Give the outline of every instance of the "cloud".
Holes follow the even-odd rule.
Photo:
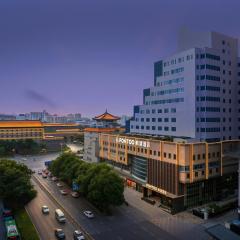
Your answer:
[[[46,105],[46,106],[51,108],[55,108],[57,107],[56,103],[49,98],[38,92],[34,90],[28,89],[29,90],[25,90],[25,94],[26,98],[27,98],[34,101],[39,103],[42,104]]]

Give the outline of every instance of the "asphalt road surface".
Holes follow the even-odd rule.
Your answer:
[[[35,181],[35,183],[38,194],[37,198],[32,201],[28,206],[30,214],[37,229],[38,229],[42,239],[52,240],[53,234],[53,229],[56,227],[62,227],[66,231],[67,237],[66,239],[72,239],[72,233],[74,229],[73,225],[69,224],[69,218],[64,226],[58,224],[53,214],[55,209],[58,208],[48,195],[50,193],[64,208],[79,224],[82,228],[90,234],[94,239],[99,240],[144,240],[148,239],[153,240],[170,240],[179,239],[170,233],[150,222],[142,212],[131,206],[123,206],[115,208],[112,216],[105,216],[100,213],[88,202],[83,198],[74,199],[70,194],[66,196],[61,195],[60,190],[51,179],[43,179],[40,175],[36,174],[35,175],[41,183],[41,189]],[[47,154],[49,155],[35,156],[31,156],[25,157],[17,156],[13,159],[25,164],[32,169],[36,170],[44,168],[44,161],[55,159],[59,154]],[[41,206],[45,204],[49,205],[51,213],[48,217],[41,214]],[[86,218],[83,214],[83,210],[92,210],[96,217],[93,219]],[[66,185],[64,189],[68,189]],[[47,189],[48,194],[45,193]]]
[[[44,179],[39,175],[35,174],[37,178],[41,183],[64,207],[85,230],[95,239],[100,239],[98,240],[107,239],[120,239],[133,240],[137,239],[141,240],[150,239],[160,239],[165,240],[176,239],[168,233],[146,220],[143,215],[139,212],[137,212],[133,215],[129,215],[125,210],[120,208],[116,211],[115,211],[113,216],[105,216],[101,214],[90,204],[86,200],[82,198],[76,199],[70,196],[70,193],[66,196],[61,195],[60,190],[57,186],[56,183],[49,179]],[[95,215],[95,219],[89,219],[84,216],[83,213],[84,210],[89,210],[93,211]],[[65,184],[63,188],[70,191]]]
[[[64,231],[66,235],[66,239],[72,239],[73,233],[75,229],[73,224],[72,224],[70,219],[66,219],[66,223],[62,224],[57,221],[55,217],[55,209],[59,208],[49,197],[38,185],[39,184],[34,183],[35,187],[35,188],[38,192],[37,197],[29,203],[26,207],[27,210],[31,218],[33,223],[36,227],[41,239],[44,240],[49,240],[56,239],[54,233],[54,229],[57,228],[62,228]],[[41,212],[41,208],[43,205],[47,205],[50,209],[50,213],[48,214],[44,214]]]

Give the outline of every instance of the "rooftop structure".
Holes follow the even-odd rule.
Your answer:
[[[93,120],[100,121],[116,121],[120,119],[120,118],[111,114],[107,112],[107,111],[106,109],[105,113],[102,114],[94,117]]]

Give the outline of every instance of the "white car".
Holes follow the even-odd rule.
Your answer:
[[[72,197],[77,198],[80,196],[78,192],[72,192],[71,195]]]
[[[75,230],[73,234],[73,236],[74,240],[85,240],[85,238],[81,231],[77,230]]]
[[[91,211],[87,210],[83,212],[84,215],[89,218],[94,218],[94,215]]]
[[[57,177],[52,177],[52,179],[51,177],[52,181],[57,181]]]
[[[67,195],[69,193],[65,190],[60,190],[60,193],[63,195]]]
[[[63,183],[62,185],[59,181],[56,185],[59,187],[63,187]]]
[[[43,207],[42,205],[42,213],[47,214],[49,214],[49,210],[48,206],[44,205]]]

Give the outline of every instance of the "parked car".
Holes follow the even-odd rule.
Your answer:
[[[72,197],[77,198],[80,196],[78,192],[72,192],[71,195]]]
[[[41,175],[42,175],[42,171],[40,170],[38,170],[38,174]]]
[[[65,234],[63,230],[58,228],[59,229],[55,229],[55,235],[57,239],[65,239]]]
[[[65,190],[60,190],[60,193],[63,195],[67,195],[69,193]]]
[[[63,187],[63,184],[59,182],[56,184],[58,187]]]
[[[2,214],[3,218],[13,216],[13,214],[12,210],[4,208],[2,211]]]
[[[42,175],[42,178],[47,178],[47,176],[44,172]]]
[[[42,213],[45,214],[49,214],[49,210],[48,206],[44,205],[43,207],[42,205]]]
[[[91,211],[87,210],[82,213],[88,218],[94,218],[94,215]]]
[[[76,229],[73,233],[73,239],[76,240],[84,240],[85,238],[81,231],[77,230]]]

